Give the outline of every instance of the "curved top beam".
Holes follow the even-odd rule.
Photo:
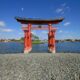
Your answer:
[[[65,18],[53,19],[55,20],[49,19],[38,19],[26,18],[16,17],[15,19],[22,24],[30,24],[28,23],[33,24],[45,25],[48,24],[57,24],[63,21],[64,19]]]

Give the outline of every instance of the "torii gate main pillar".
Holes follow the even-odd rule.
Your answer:
[[[48,26],[49,30],[48,37],[48,50],[53,53],[56,53],[56,49],[55,42],[55,36],[56,28],[52,28],[52,25],[50,23]]]
[[[24,35],[24,53],[28,53],[32,50],[32,46],[31,33],[31,24],[28,24],[27,28],[25,30],[23,27]]]

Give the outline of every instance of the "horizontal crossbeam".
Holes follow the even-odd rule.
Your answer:
[[[49,28],[47,27],[32,27],[31,30],[49,30]],[[22,27],[23,30],[28,30],[28,27]],[[53,31],[57,29],[52,27],[51,29],[52,29]]]

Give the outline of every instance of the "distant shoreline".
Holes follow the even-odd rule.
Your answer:
[[[80,42],[80,40],[68,40],[70,41],[66,40],[56,40],[56,43],[63,42]],[[32,41],[33,44],[41,44],[48,43],[48,41],[44,41],[46,42],[40,40],[38,41]],[[19,42],[24,43],[24,41],[20,41],[17,40],[13,41],[0,41],[1,42],[6,42],[4,43],[9,42]]]

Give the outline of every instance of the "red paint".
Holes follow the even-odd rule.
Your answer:
[[[31,51],[32,47],[32,46],[31,33],[31,24],[28,24],[28,26],[24,28],[22,28],[24,31],[24,37],[25,35],[24,40],[24,53],[29,53]]]
[[[48,48],[50,52],[55,53],[56,53],[56,49],[55,46],[56,48],[55,43],[55,34],[56,28],[52,28],[52,25],[50,23],[48,26],[49,30],[48,37]]]

